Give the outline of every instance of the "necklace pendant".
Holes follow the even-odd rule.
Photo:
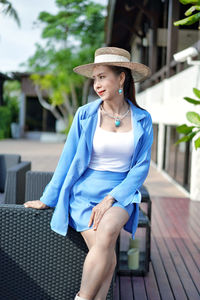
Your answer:
[[[121,120],[117,119],[115,121],[115,126],[118,127],[119,127],[121,122],[119,121]]]

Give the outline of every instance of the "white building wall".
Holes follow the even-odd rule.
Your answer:
[[[138,104],[148,110],[151,114],[154,123],[162,122],[166,124],[181,124],[185,122],[186,124],[191,125],[187,120],[185,115],[187,111],[195,110],[200,108],[189,103],[182,98],[186,96],[194,98],[195,97],[192,91],[194,87],[197,87],[197,79],[199,74],[199,70],[198,66],[193,66],[183,71],[178,74],[166,79],[152,87],[136,95]]]
[[[200,78],[200,68],[197,66],[192,66],[176,75],[164,80],[152,87],[136,95],[137,103],[142,107],[149,111],[152,117],[153,123],[158,124],[158,162],[157,166],[160,171],[162,168],[164,140],[164,125],[180,125],[184,123],[189,126],[193,125],[186,119],[186,113],[189,111],[195,111],[200,113],[200,106],[196,106],[187,102],[183,97],[187,97],[196,98],[193,92],[193,88],[196,87],[200,89],[200,79],[198,83],[198,78]],[[196,150],[194,149],[194,140],[192,144],[191,171],[190,199],[200,201],[200,149]]]

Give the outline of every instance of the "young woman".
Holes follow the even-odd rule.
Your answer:
[[[92,102],[78,108],[57,166],[52,179],[46,187],[40,200],[26,202],[24,207],[31,207],[39,209],[50,207],[55,207],[51,222],[51,229],[62,235],[67,235],[68,225],[81,233],[87,245],[89,250],[84,263],[80,290],[75,297],[75,300],[105,300],[108,292],[116,264],[115,243],[122,228],[132,233],[132,237],[134,237],[138,222],[139,204],[141,200],[140,188],[148,174],[151,155],[151,148],[153,140],[153,129],[151,115],[144,109],[140,108],[135,99],[134,82],[141,81],[150,76],[150,69],[145,65],[130,61],[130,53],[124,49],[113,47],[104,47],[96,50],[94,63],[78,66],[73,70],[77,73],[94,79],[93,87],[99,98]]]

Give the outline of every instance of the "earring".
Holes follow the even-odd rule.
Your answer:
[[[123,89],[121,87],[118,91],[121,96]]]

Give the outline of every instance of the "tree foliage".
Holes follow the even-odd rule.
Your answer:
[[[180,0],[178,1],[184,5],[192,4],[192,5],[185,13],[186,18],[183,19],[175,22],[174,23],[175,26],[184,25],[191,25],[199,21],[200,19],[200,12],[194,13],[196,11],[200,11],[200,0]]]
[[[19,120],[19,99],[21,91],[20,89],[20,85],[19,81],[15,80],[13,81],[7,80],[4,84],[4,102],[6,106],[9,110],[11,114],[11,122],[18,122]]]
[[[39,14],[37,22],[43,26],[41,37],[46,41],[45,47],[36,43],[36,50],[33,56],[29,58],[27,65],[28,70],[34,73],[32,77],[36,85],[36,90],[41,104],[52,111],[52,112],[57,119],[63,119],[67,126],[69,124],[70,116],[76,111],[77,107],[87,102],[87,94],[90,81],[81,76],[74,73],[73,68],[78,65],[92,62],[95,49],[101,47],[104,41],[105,7],[99,4],[95,4],[93,0],[56,0],[58,12],[54,14],[44,11]],[[45,101],[42,97],[42,90],[48,91],[49,97],[49,103],[45,103]]]
[[[187,112],[186,117],[189,122],[195,125],[191,126],[187,126],[186,124],[179,125],[181,126],[176,127],[177,132],[183,134],[185,135],[174,144],[178,144],[182,142],[186,142],[192,140],[196,135],[197,137],[198,138],[194,141],[195,149],[200,148],[200,114],[196,113],[198,112],[190,111],[191,112]],[[184,97],[184,100],[195,105],[200,105],[200,101],[189,97]],[[193,92],[198,99],[200,99],[200,90],[196,89],[198,88],[193,88]]]
[[[1,12],[5,15],[7,15],[11,17],[17,22],[18,26],[21,26],[20,20],[18,14],[16,10],[13,6],[11,2],[12,1],[4,0],[0,0],[0,4]]]

